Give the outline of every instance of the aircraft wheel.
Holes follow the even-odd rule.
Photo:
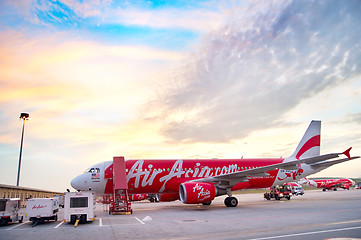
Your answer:
[[[0,226],[4,226],[7,225],[7,221],[4,219],[0,219]]]
[[[238,205],[238,201],[237,198],[233,197],[227,197],[224,201],[225,205],[228,207],[236,207]]]

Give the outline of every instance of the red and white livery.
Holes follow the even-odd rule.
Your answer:
[[[236,207],[239,201],[232,195],[232,191],[256,188],[267,188],[300,179],[325,169],[333,165],[357,158],[350,156],[350,148],[343,152],[320,155],[320,137],[321,121],[312,121],[309,126],[294,153],[290,157],[284,158],[248,159],[157,159],[147,160],[143,159],[133,160],[126,160],[126,176],[129,194],[157,194],[162,202],[162,195],[167,201],[180,199],[184,204],[192,204],[196,203],[209,204],[215,197],[227,194],[225,201],[226,207]],[[90,188],[98,194],[111,194],[113,190],[112,176],[113,172],[112,161],[97,164],[72,180],[71,185],[77,190],[86,190]],[[346,155],[348,158],[339,158],[340,155]],[[94,172],[99,174],[94,178]]]

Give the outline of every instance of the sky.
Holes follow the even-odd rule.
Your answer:
[[[22,124],[19,118],[20,112],[29,112],[31,119],[26,121],[20,180],[21,186],[64,192],[70,185],[70,181],[90,166],[99,162],[112,160],[113,156],[123,156],[127,159],[241,158],[286,157],[292,154],[311,120],[322,120],[321,154],[341,152],[352,146],[351,155],[361,155],[361,2],[357,0],[341,1],[336,0],[318,1],[246,1],[242,0],[222,1],[210,0],[198,1],[153,1],[71,0],[51,1],[21,0],[17,1],[3,0],[0,4],[0,158],[1,167],[0,184],[16,185]],[[361,159],[336,165],[315,175],[315,177],[361,177]]]

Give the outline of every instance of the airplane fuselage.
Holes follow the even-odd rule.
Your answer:
[[[180,159],[176,160],[126,160],[126,174],[128,187],[130,194],[149,193],[177,193],[181,183],[203,178],[224,175],[275,164],[282,163],[284,159],[282,158],[268,159],[190,159],[184,160]],[[87,190],[90,188],[98,194],[110,194],[113,190],[113,184],[112,180],[113,174],[112,161],[97,164],[90,168],[90,170],[72,180],[72,186],[77,190]],[[257,176],[249,177],[246,181],[238,183],[232,187],[232,191],[243,189],[261,188],[265,188],[299,179],[305,175],[309,175],[311,169],[307,169],[307,166],[301,166],[297,169],[293,170],[287,170],[281,169],[269,171],[265,176]]]

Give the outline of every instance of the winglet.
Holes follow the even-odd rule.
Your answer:
[[[350,155],[350,151],[352,148],[351,146],[350,148],[343,152],[342,154],[346,155],[349,159],[351,159]]]

